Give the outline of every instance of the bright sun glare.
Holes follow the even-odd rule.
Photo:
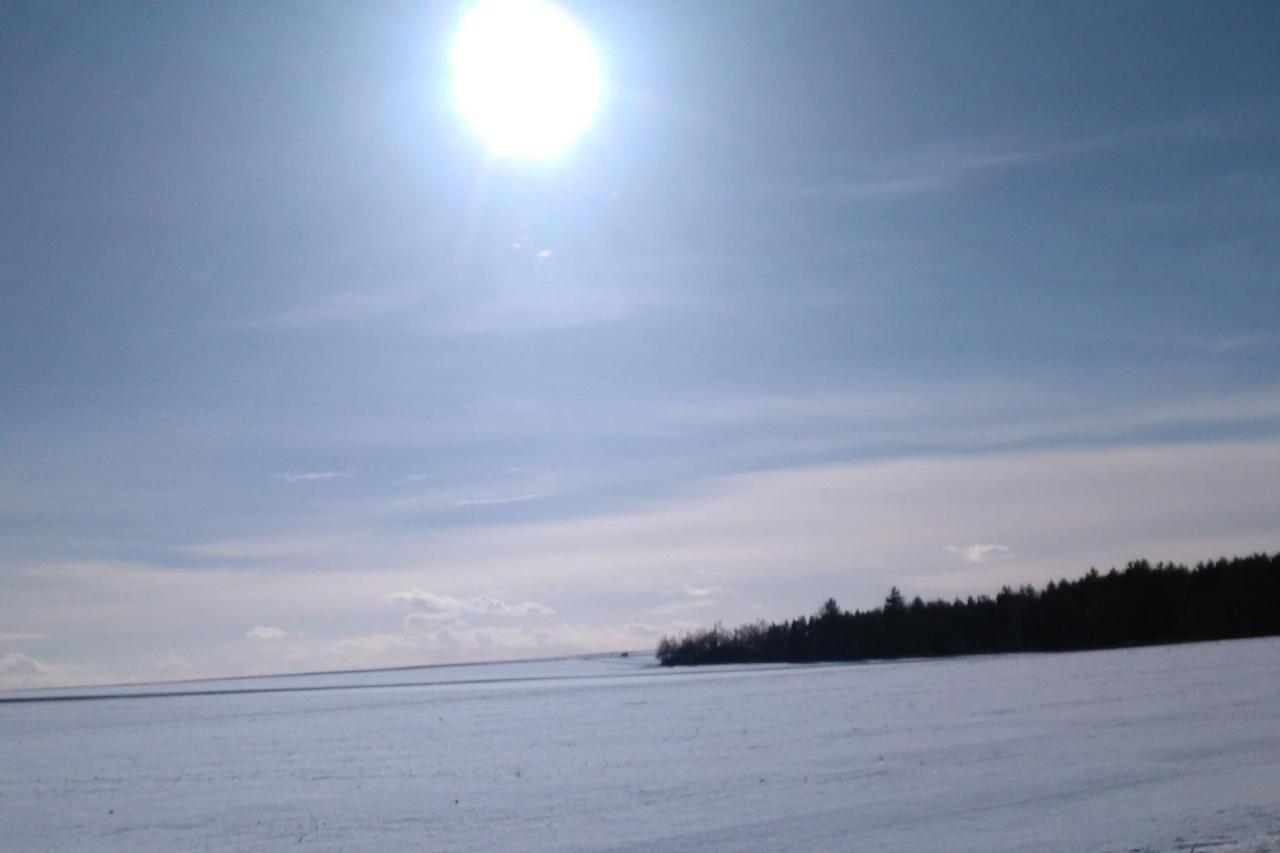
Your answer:
[[[523,159],[550,158],[562,152],[590,124],[603,88],[595,51],[585,34],[565,12],[545,0],[478,0],[466,10],[454,43],[452,57],[453,92],[461,112],[495,155]]]

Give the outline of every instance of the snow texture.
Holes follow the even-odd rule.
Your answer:
[[[1102,652],[810,666],[658,669],[649,655],[171,684],[112,689],[9,692],[0,703],[0,848],[17,851],[204,850],[626,850],[1072,851],[1242,853],[1280,850],[1280,640],[1268,639]]]

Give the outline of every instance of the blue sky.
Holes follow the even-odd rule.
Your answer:
[[[591,128],[562,158],[538,163],[493,161],[449,101],[448,52],[461,7],[446,3],[5,4],[0,16],[0,680],[14,685],[382,665],[649,647],[663,633],[712,621],[791,616],[834,594],[846,607],[874,606],[891,583],[914,595],[974,594],[1142,557],[1188,560],[1280,546],[1280,93],[1280,17],[1270,3],[742,3],[566,4],[598,49],[608,91]]]

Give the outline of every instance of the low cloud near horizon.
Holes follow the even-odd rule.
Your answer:
[[[972,563],[983,563],[1000,559],[1008,559],[1016,556],[1008,546],[992,544],[972,544],[974,545],[960,546],[950,545],[946,547],[947,552],[958,556]]]
[[[279,628],[267,626],[259,625],[250,630],[246,633],[246,637],[251,640],[260,641],[273,641],[283,639],[290,636],[290,632]]]
[[[710,478],[693,492],[590,516],[427,531],[355,524],[321,533],[295,530],[241,544],[232,563],[169,567],[123,563],[34,565],[19,571],[7,608],[20,608],[39,590],[59,602],[44,609],[41,630],[51,636],[85,636],[84,613],[96,613],[95,630],[110,630],[153,658],[200,658],[200,675],[504,658],[647,647],[660,635],[714,622],[786,617],[810,611],[829,595],[848,608],[876,606],[891,585],[924,597],[989,593],[1006,584],[1038,583],[1140,558],[1186,562],[1276,548],[1280,441],[1268,441],[1049,450],[807,466]],[[203,630],[216,634],[219,624],[258,615],[253,654],[234,644],[189,647],[190,607],[200,601]],[[137,678],[149,677],[126,653],[66,661],[41,653],[38,659]],[[235,582],[259,558],[270,563],[248,591]],[[991,533],[1018,545],[955,545]],[[292,629],[270,627],[271,613],[289,612]],[[228,635],[244,637],[244,629],[226,625]],[[11,658],[9,670],[20,670],[25,658]]]
[[[533,615],[550,616],[555,614],[551,607],[532,601],[510,603],[492,594],[486,593],[467,598],[458,598],[414,588],[391,594],[389,601],[409,607],[419,615],[451,621],[461,621],[465,614],[476,615],[518,616]]]

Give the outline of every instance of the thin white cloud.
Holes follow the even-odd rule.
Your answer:
[[[691,597],[697,598],[714,597],[733,594],[734,591],[730,588],[718,586],[700,587],[686,585],[681,588],[685,594]]]
[[[473,627],[421,623],[415,628],[397,632],[380,632],[341,638],[322,651],[324,666],[352,667],[415,664],[427,660],[438,663],[466,662],[641,649],[651,647],[658,637],[683,627],[694,627],[695,623],[675,623],[660,625],[629,623],[619,627],[561,622],[531,628],[508,625]]]
[[[111,683],[117,683],[138,677],[139,673],[124,676],[104,670],[95,665],[73,664],[36,658],[21,651],[14,651],[0,655],[0,689],[25,689]]]
[[[466,309],[437,315],[438,331],[452,335],[482,335],[536,329],[570,329],[613,323],[637,312],[671,302],[658,293],[645,293],[616,284],[609,285],[574,280],[558,282],[553,287],[525,288],[508,285],[500,286],[468,303]]]
[[[290,632],[280,628],[262,625],[258,625],[246,632],[246,638],[255,641],[267,642],[281,640],[290,636]]]
[[[328,470],[305,472],[283,472],[273,475],[272,479],[288,483],[305,483],[329,481],[349,478],[354,475],[354,468],[344,470]]]
[[[768,189],[790,195],[846,199],[854,201],[903,198],[952,191],[970,181],[1005,170],[1033,166],[1140,145],[1156,140],[1165,143],[1175,137],[1191,139],[1202,138],[1208,133],[1220,133],[1225,123],[1220,116],[1207,115],[1198,119],[1137,125],[1114,132],[1067,139],[1029,139],[1016,137],[970,140],[950,143],[900,155],[874,166],[863,175],[842,179],[837,175],[823,182],[771,185]]]
[[[1047,396],[1025,385],[988,383],[980,386],[861,394],[837,391],[790,397],[769,395],[710,398],[647,413],[661,424],[734,427],[741,440],[725,444],[724,453],[737,453],[749,459],[764,455],[832,453],[881,444],[981,448],[1012,444],[1079,442],[1139,437],[1149,432],[1280,423],[1280,385],[1245,392],[1178,400],[1149,399],[1137,390],[1123,402],[1104,407],[1091,404],[1087,397]]]
[[[49,672],[50,668],[44,663],[22,652],[9,652],[0,657],[0,674],[8,676],[26,676],[43,675]]]
[[[456,612],[434,610],[407,614],[403,620],[403,625],[406,631],[414,632],[433,631],[463,622],[461,621]]]
[[[411,322],[417,334],[460,336],[516,330],[572,328],[614,322],[634,312],[670,304],[679,294],[659,292],[650,282],[640,289],[617,277],[606,283],[548,262],[558,254],[548,247],[533,252],[531,244],[518,242],[511,245],[511,253],[530,251],[529,259],[537,263],[536,274],[555,280],[549,286],[531,287],[526,279],[531,270],[520,263],[462,289],[440,284],[429,285],[413,284],[328,294],[314,301],[266,316],[256,316],[234,323],[235,329],[291,334],[324,332],[331,329]]]
[[[187,657],[170,652],[155,660],[153,664],[154,677],[165,680],[191,679],[200,677],[202,672],[201,668]]]
[[[1193,118],[1137,124],[1117,131],[1065,139],[1030,139],[1018,136],[964,140],[907,152],[872,166],[865,174],[842,179],[838,173],[826,181],[772,185],[768,189],[785,194],[813,198],[847,199],[853,201],[898,199],[953,191],[972,181],[1010,169],[1025,168],[1157,142],[1164,146],[1174,139],[1198,140],[1220,138],[1238,138],[1240,131],[1231,129],[1249,118],[1212,111]]]
[[[1265,348],[1276,343],[1278,339],[1276,335],[1260,333],[1246,333],[1242,334],[1197,339],[1192,341],[1193,345],[1198,348],[1218,355],[1252,351]]]
[[[677,588],[669,588],[659,591],[663,595],[675,597],[677,599],[648,607],[644,612],[653,616],[668,616],[699,611],[720,606],[723,598],[737,594],[734,589],[724,586],[695,586],[684,584]]]
[[[1011,558],[1015,556],[1014,552],[1006,546],[997,544],[972,544],[962,546],[948,545],[945,550],[949,553],[956,555],[971,563],[985,563],[995,560]]]
[[[376,319],[409,309],[424,301],[423,288],[408,286],[331,293],[310,304],[300,306],[278,313],[240,323],[241,328],[288,331],[301,331],[326,328]]]
[[[460,499],[453,501],[453,506],[458,507],[490,506],[524,502],[540,499],[548,495],[545,493],[526,493],[515,495],[472,498],[468,499]]]
[[[1029,142],[1022,140],[993,140],[951,144],[911,154],[883,164],[876,170],[861,176],[843,180],[838,177],[819,183],[796,183],[770,186],[772,190],[788,195],[856,201],[892,200],[952,191],[967,181],[997,171],[1040,164],[1103,151],[1133,142],[1140,136],[1130,131],[1062,141]]]
[[[36,633],[18,633],[0,634],[0,643],[16,643],[34,641],[46,639],[49,635],[42,633]]]
[[[533,615],[544,616],[554,615],[554,611],[546,605],[532,601],[510,603],[492,594],[482,594],[467,598],[459,598],[416,588],[393,593],[389,598],[391,602],[409,607],[427,618],[444,621],[461,619],[464,614],[512,617]]]

